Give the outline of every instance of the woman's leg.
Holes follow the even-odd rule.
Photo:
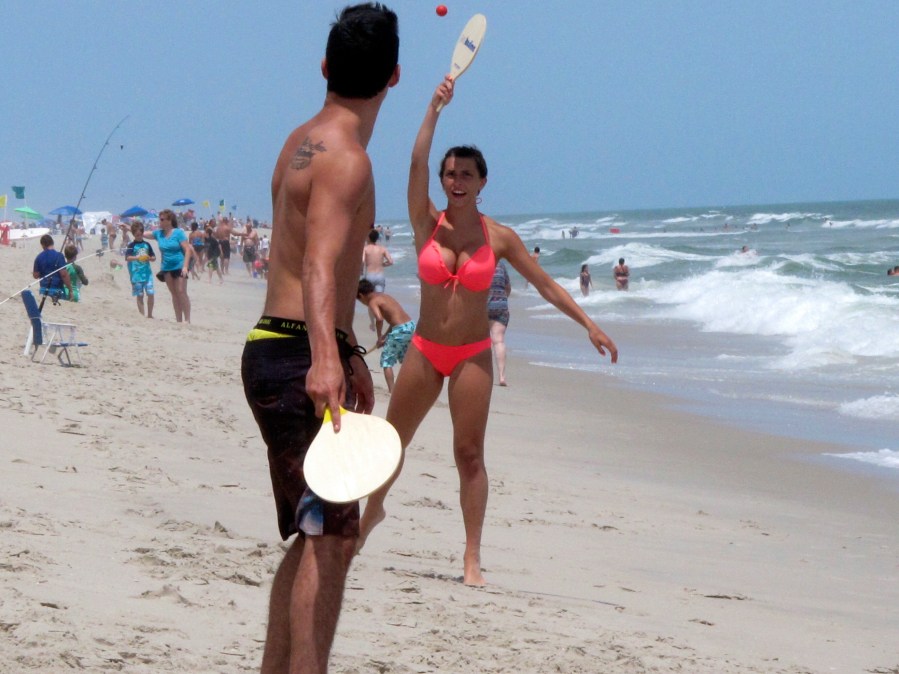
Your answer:
[[[506,350],[504,338],[506,327],[502,322],[490,320],[490,334],[492,342],[493,351],[496,361],[500,386],[506,386],[505,374]]]
[[[183,316],[181,308],[181,298],[178,284],[182,279],[173,277],[170,273],[165,272],[165,279],[166,285],[171,295],[173,308],[175,316],[177,322],[182,322]]]
[[[184,322],[191,323],[191,303],[187,291],[188,278],[182,277],[177,279],[179,291],[181,310]]]
[[[460,497],[466,541],[464,560],[464,584],[480,586],[486,584],[481,571],[480,554],[481,540],[488,496],[489,485],[484,459],[484,442],[493,382],[491,351],[488,349],[461,363],[451,375],[448,391],[450,412],[453,424],[454,455],[460,480]]]
[[[176,322],[190,322],[190,301],[187,292],[187,278],[183,277],[173,278],[170,273],[166,273],[165,281],[172,296],[173,307],[175,314]]]
[[[418,427],[436,400],[443,386],[443,378],[416,348],[412,347],[408,350],[392,392],[386,418],[397,429],[404,452],[411,442]],[[400,474],[403,464],[403,460],[389,482],[368,497],[360,522],[360,532],[357,550],[361,549],[372,529],[386,517],[384,502],[389,490]]]

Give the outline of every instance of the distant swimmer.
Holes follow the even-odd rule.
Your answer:
[[[754,249],[750,249],[747,245],[743,245],[738,253],[742,255],[747,255],[754,256],[758,254]]]
[[[628,290],[629,278],[629,268],[625,263],[625,258],[619,258],[618,264],[613,269],[613,276],[618,290]]]
[[[587,264],[582,264],[579,278],[582,295],[586,297],[589,293],[593,285],[591,276]]]
[[[899,276],[899,265],[898,265],[893,268],[888,270],[887,273],[888,276]]]

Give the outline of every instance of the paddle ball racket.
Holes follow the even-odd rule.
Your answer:
[[[304,461],[304,474],[308,487],[324,500],[335,503],[345,503],[358,500],[367,496],[382,486],[392,477],[400,462],[402,454],[401,442],[398,433],[390,423],[379,417],[351,412],[340,407],[341,431],[335,434],[331,420],[331,411],[326,407],[322,427],[310,445]]]
[[[471,17],[463,29],[453,51],[450,67],[449,75],[455,81],[468,69],[478,52],[485,36],[487,25],[486,17],[479,13]],[[438,113],[443,107],[442,102],[437,108]]]

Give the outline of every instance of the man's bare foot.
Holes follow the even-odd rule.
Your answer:
[[[487,583],[481,572],[479,555],[470,556],[466,555],[464,565],[464,572],[463,583],[468,586],[472,586],[481,587],[486,586]]]
[[[499,386],[504,387],[508,386],[507,385],[507,382],[503,379],[499,381]]]
[[[386,518],[386,512],[383,507],[376,507],[372,504],[367,504],[360,521],[360,531],[355,550],[355,554],[359,554],[372,530],[381,522]]]

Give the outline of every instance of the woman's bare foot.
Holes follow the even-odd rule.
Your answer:
[[[466,552],[464,563],[464,572],[463,583],[468,586],[472,586],[481,587],[486,585],[487,583],[481,572],[480,561],[479,555],[470,555]]]
[[[355,554],[359,554],[372,530],[381,522],[386,518],[386,512],[382,506],[368,503],[363,512],[360,522],[360,531],[355,550]]]

